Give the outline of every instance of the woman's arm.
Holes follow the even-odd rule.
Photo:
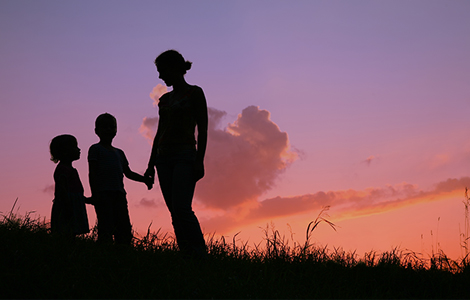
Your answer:
[[[204,177],[204,160],[207,144],[208,120],[207,104],[205,96],[203,90],[199,88],[195,95],[196,96],[195,103],[195,116],[197,128],[198,135],[197,136],[197,149],[195,166],[196,170],[196,181]]]
[[[147,171],[152,170],[154,170],[155,163],[157,152],[157,147],[158,149],[157,142],[159,138],[159,133],[157,129],[157,132],[154,138],[150,156],[148,163],[148,166]],[[160,120],[159,121],[160,123]],[[159,126],[158,127],[159,129]],[[146,173],[147,175],[147,172]]]
[[[158,145],[157,145],[160,138],[160,127],[161,119],[160,117],[158,121],[157,132],[153,141],[152,147],[147,169],[144,174],[145,177],[150,177],[153,179],[155,176],[155,162],[157,154]],[[160,97],[160,101],[161,101],[165,98],[163,97],[167,97],[168,92],[167,94],[165,94]]]

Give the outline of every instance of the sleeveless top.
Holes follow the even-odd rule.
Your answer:
[[[175,99],[164,95],[160,98],[159,107],[159,124],[158,128],[159,134],[159,138],[157,142],[157,146],[162,149],[169,148],[195,148],[196,143],[195,134],[196,122],[193,96],[196,86],[191,86],[187,92],[182,97]]]

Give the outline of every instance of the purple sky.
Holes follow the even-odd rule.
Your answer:
[[[50,217],[52,175],[55,165],[49,161],[48,144],[55,135],[69,133],[77,136],[83,157],[74,163],[89,196],[86,155],[89,146],[98,140],[93,131],[95,117],[106,111],[118,117],[118,133],[114,144],[125,151],[133,170],[143,173],[151,147],[140,131],[144,118],[156,118],[157,112],[149,95],[160,82],[153,61],[158,54],[170,48],[178,50],[194,65],[187,75],[188,82],[201,86],[205,91],[214,127],[209,142],[207,167],[211,172],[198,187],[195,209],[209,232],[224,227],[229,235],[238,230],[261,233],[259,229],[271,220],[283,229],[287,221],[301,237],[310,219],[318,214],[320,204],[331,205],[330,214],[332,221],[347,222],[337,234],[330,230],[320,234],[319,242],[338,243],[348,249],[360,248],[364,240],[385,239],[372,247],[383,249],[406,240],[421,244],[420,236],[435,228],[438,217],[441,231],[448,230],[450,252],[457,253],[459,224],[463,222],[462,200],[470,163],[470,56],[470,1],[107,1],[0,1],[0,8],[0,165],[0,212],[8,212],[18,196],[21,213],[33,210],[46,218]],[[158,185],[148,193],[143,185],[126,181],[131,219],[140,231],[149,225],[171,230],[168,213],[163,205]],[[388,229],[373,222],[387,219],[387,212],[409,214],[418,206],[406,206],[419,202],[419,221]],[[293,210],[288,216],[274,212],[298,200],[306,199],[305,211]],[[381,230],[349,241],[351,227],[366,233],[371,224]],[[317,199],[320,192],[341,195],[341,201],[324,203]],[[435,185],[455,178],[457,183],[443,194]],[[224,218],[238,225],[229,230],[227,224],[220,223]],[[228,185],[217,194],[208,193],[222,184]],[[371,189],[396,193],[371,194]],[[429,195],[429,199],[417,200],[420,195]],[[90,219],[94,220],[94,211],[89,209]],[[440,199],[426,206],[426,201]],[[266,201],[278,197],[278,202]]]

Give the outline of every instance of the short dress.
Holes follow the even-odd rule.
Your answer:
[[[84,190],[77,171],[75,168],[59,163],[54,172],[55,191],[51,215],[51,231],[54,233],[75,234],[73,235],[88,233],[89,231],[89,226],[85,203]]]

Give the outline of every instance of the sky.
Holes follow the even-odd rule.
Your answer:
[[[254,245],[262,241],[266,227],[274,228],[287,238],[302,243],[309,223],[327,206],[328,219],[337,226],[336,231],[323,222],[312,234],[311,241],[316,244],[358,253],[370,251],[388,251],[395,247],[429,255],[441,248],[451,259],[461,257],[460,236],[465,224],[464,211],[465,188],[470,186],[470,16],[470,2],[454,0],[334,1],[119,1],[44,1],[0,0],[0,213],[7,214],[18,199],[14,210],[21,214],[28,212],[47,220],[50,216],[54,185],[52,176],[55,166],[50,160],[48,145],[54,136],[66,133],[77,136],[82,158],[73,164],[80,174],[86,196],[90,196],[87,160],[88,148],[99,140],[94,133],[94,121],[99,114],[109,112],[118,119],[118,133],[112,144],[125,152],[133,171],[143,173],[146,168],[158,116],[158,97],[168,90],[159,79],[153,62],[158,53],[175,48],[194,64],[186,76],[187,82],[203,87],[209,107],[209,138],[205,162],[206,176],[197,185],[193,206],[204,233]],[[143,184],[125,180],[131,220],[137,233],[145,233],[148,229],[172,232],[171,221],[157,183],[150,192]],[[96,218],[93,207],[87,207],[91,226]]]

